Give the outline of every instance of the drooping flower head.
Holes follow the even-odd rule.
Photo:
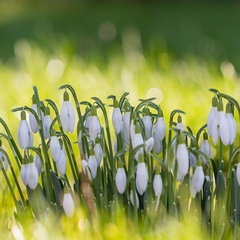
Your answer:
[[[94,179],[96,177],[97,173],[97,168],[98,166],[96,158],[94,152],[93,148],[90,148],[89,152],[90,152],[89,154],[88,165],[91,171],[92,179]]]
[[[21,119],[20,124],[18,130],[18,141],[21,148],[24,149],[33,145],[33,135],[29,125],[26,119],[26,114],[24,110],[22,110],[21,113]]]
[[[144,161],[144,159],[143,154],[139,154],[138,158],[138,162],[136,176],[136,187],[139,194],[142,195],[146,191],[148,182],[148,173],[146,165]]]
[[[203,135],[203,141],[200,147],[200,151],[201,151],[208,157],[210,157],[211,152],[211,148],[210,144],[208,140],[208,136],[207,132],[204,132]],[[207,161],[204,156],[202,156],[200,157],[203,163],[206,164],[207,164]]]
[[[30,112],[29,117],[29,122],[31,129],[34,132],[32,133],[36,133],[37,132],[39,128],[37,120],[33,114],[34,113]],[[36,98],[34,94],[32,97],[32,109],[38,116],[38,111],[36,102]]]
[[[74,131],[75,121],[75,114],[71,104],[69,100],[69,95],[67,91],[65,91],[63,97],[63,101],[61,110],[60,115],[61,120],[64,131],[68,133],[68,132],[72,132]]]
[[[96,137],[97,137],[99,133],[100,135],[100,125],[97,115],[96,107],[94,106],[92,106],[91,109],[91,113],[89,123],[89,133],[90,141],[95,142]]]
[[[207,127],[208,131],[210,137],[212,137],[212,127],[213,121],[215,117],[217,114],[217,110],[218,100],[216,96],[215,95],[212,99],[212,106],[208,115],[207,123]]]
[[[134,138],[132,140],[132,145],[133,149],[134,149],[140,145],[144,144],[144,141],[142,136],[141,131],[140,123],[138,122],[136,122],[135,131]],[[139,154],[143,154],[143,147],[142,147],[136,151],[135,155],[135,159],[138,160],[138,158]]]
[[[144,125],[145,131],[145,135],[147,141],[152,135],[152,128],[153,128],[152,124],[152,120],[151,113],[148,107],[146,105],[143,109],[143,114],[144,114],[142,118],[142,120]]]
[[[50,137],[50,127],[52,123],[52,120],[50,115],[50,111],[49,107],[46,107],[45,109],[43,121],[43,128],[44,138],[46,139],[50,139],[51,135]]]
[[[65,187],[64,190],[64,192],[62,204],[63,209],[67,217],[71,218],[74,214],[75,206],[71,192],[69,188]]]
[[[178,115],[176,128],[183,132],[184,130],[184,126],[182,122],[182,118],[181,115]]]
[[[55,162],[57,162],[59,158],[59,155],[61,150],[61,146],[59,141],[56,135],[56,132],[52,129],[51,133],[50,144],[50,152],[52,157]]]
[[[26,168],[26,182],[29,187],[33,190],[37,187],[38,183],[38,171],[36,166],[33,160],[33,156],[31,154],[29,157],[29,163]]]
[[[113,107],[112,120],[113,126],[116,134],[119,134],[121,130],[123,122],[122,117],[122,116],[119,106],[118,102],[115,98],[113,102],[114,109]]]
[[[156,167],[154,176],[153,181],[153,188],[155,195],[155,196],[160,197],[162,193],[162,179],[160,173],[160,168],[158,167]]]
[[[193,198],[195,198],[196,194],[201,191],[202,187],[203,187],[204,179],[204,174],[203,169],[201,165],[198,165],[195,170],[193,175],[191,179],[190,186],[191,194]]]
[[[231,103],[229,103],[231,102],[227,103],[226,108],[226,118],[228,123],[230,136],[229,137],[229,143],[230,145],[233,144],[236,137],[237,128],[236,126],[236,122],[233,115],[233,107]]]
[[[125,169],[123,168],[123,164],[121,160],[119,160],[118,163],[118,167],[116,175],[116,186],[119,193],[122,194],[125,192],[127,180]]]
[[[100,166],[102,159],[103,155],[103,151],[100,142],[101,144],[101,140],[98,136],[95,141],[94,149],[94,153],[97,161],[98,166]]]

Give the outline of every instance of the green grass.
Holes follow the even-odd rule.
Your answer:
[[[111,94],[119,97],[125,92],[130,92],[129,99],[133,105],[137,105],[137,99],[152,97],[147,91],[152,88],[157,88],[156,103],[160,104],[167,120],[172,109],[181,109],[187,113],[183,118],[184,123],[192,128],[194,133],[206,122],[211,105],[212,93],[208,92],[208,88],[215,88],[230,95],[240,102],[239,90],[240,86],[238,74],[240,67],[240,33],[238,29],[240,22],[240,5],[236,2],[209,2],[198,3],[190,2],[160,3],[154,2],[150,4],[142,2],[122,3],[106,2],[102,4],[94,2],[87,4],[75,1],[58,3],[54,1],[48,4],[47,1],[33,3],[28,1],[16,2],[2,1],[0,5],[0,116],[7,122],[15,138],[19,121],[18,115],[11,112],[14,107],[27,105],[31,105],[32,88],[35,84],[38,88],[41,99],[52,98],[59,107],[62,99],[62,92],[57,90],[59,86],[66,83],[71,84],[77,92],[80,101],[87,100],[91,101],[91,97],[97,96],[106,104],[113,103],[106,98]],[[0,173],[1,185],[1,211],[0,230],[7,238],[11,239],[10,227],[14,221],[13,214],[13,203],[6,185]],[[101,232],[88,229],[82,233],[85,238],[92,234],[97,239],[101,236],[106,239],[129,238],[128,232],[124,232],[126,226],[116,222],[102,227]],[[179,230],[179,236],[184,235],[189,222],[180,224],[173,221],[164,230],[160,228],[159,233],[149,233],[149,239],[158,236],[171,236],[171,226]],[[99,35],[99,28],[106,22],[112,23],[114,38],[108,41],[102,40]],[[72,226],[65,227],[64,219],[58,236],[72,230]],[[142,238],[132,230],[133,238]],[[75,222],[83,214],[80,210],[76,217]],[[48,236],[52,229],[43,228]],[[72,134],[71,139],[76,142],[76,136]],[[190,238],[194,232],[188,233]],[[41,225],[34,223],[41,229]],[[196,231],[201,232],[197,227]]]

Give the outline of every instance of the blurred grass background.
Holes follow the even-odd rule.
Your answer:
[[[180,109],[188,113],[183,118],[184,123],[192,128],[195,133],[200,127],[206,123],[207,115],[211,105],[212,94],[208,92],[208,88],[215,88],[234,97],[239,101],[240,41],[240,5],[238,1],[126,1],[96,1],[58,0],[60,1],[0,0],[0,116],[7,122],[15,137],[19,119],[10,110],[17,106],[31,105],[32,86],[37,85],[41,99],[50,98],[60,107],[63,92],[58,91],[58,87],[66,83],[74,87],[78,95],[79,101],[90,100],[93,95],[101,98],[103,102],[110,103],[106,98],[110,93],[120,97],[125,91],[130,92],[129,99],[133,106],[137,104],[137,99],[142,98],[157,97],[156,103],[160,103],[167,120],[171,110]],[[1,174],[1,206],[0,231],[7,234],[13,218],[12,202]]]

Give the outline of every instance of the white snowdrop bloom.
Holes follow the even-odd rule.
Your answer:
[[[58,161],[61,148],[59,141],[56,135],[52,135],[54,136],[51,136],[50,141],[50,152],[52,157],[55,162],[57,162]]]
[[[159,168],[158,168],[155,173],[154,175],[153,184],[153,189],[156,197],[160,196],[158,197],[160,197],[162,193],[162,186],[163,188],[162,184],[163,186],[162,182],[162,178],[161,177]]]
[[[93,149],[90,149],[90,155],[88,161],[88,165],[91,171],[92,179],[94,179],[96,177],[97,173],[97,168],[98,166],[96,158],[94,154]]]
[[[124,138],[124,142],[127,144],[129,144],[130,140],[130,128],[131,116],[130,107],[129,103],[127,102],[125,102],[124,109],[125,107],[125,112],[123,116],[123,122]],[[129,104],[129,107],[126,106],[128,106]]]
[[[117,170],[116,177],[116,186],[119,193],[122,194],[125,192],[127,180],[125,169],[123,168],[122,163],[121,163],[118,168]]]
[[[27,166],[26,171],[26,182],[29,187],[33,190],[37,187],[38,183],[38,171],[36,166],[34,162],[30,162]]]
[[[210,144],[208,140],[208,135],[205,131],[203,137],[203,142],[201,143],[200,150],[201,151],[208,157],[210,157],[211,152],[211,148]],[[207,164],[207,160],[204,158],[206,157],[200,156],[201,159],[204,164]]]
[[[68,132],[72,132],[74,131],[75,121],[75,114],[72,106],[70,102],[69,101],[69,95],[67,91],[65,91],[63,97],[63,101],[60,113],[60,116],[62,124],[64,131],[68,133]]]
[[[2,152],[0,150],[0,162],[1,160],[5,171],[9,170],[8,169],[8,164],[9,166],[7,156]],[[2,149],[2,146],[0,146],[0,149]],[[0,143],[1,145],[1,141],[0,139]],[[0,170],[1,172],[1,167]]]
[[[116,134],[119,134],[121,130],[123,122],[122,117],[122,116],[119,106],[118,102],[115,98],[114,102],[114,106],[112,116],[112,121],[114,129]]]
[[[27,185],[26,173],[27,171],[27,163],[26,165],[25,163],[21,165],[20,173],[21,179],[25,186],[26,185]]]
[[[226,109],[226,118],[228,123],[230,136],[229,143],[231,145],[233,144],[236,137],[237,128],[236,126],[236,122],[233,115],[232,111],[232,107],[230,103],[228,103]]]
[[[193,168],[197,167],[196,166],[197,160],[195,156],[192,152],[189,152],[189,158],[190,166]]]
[[[162,141],[158,140],[160,139],[155,136],[157,135],[153,135],[154,139],[154,144],[153,148],[156,154],[160,154],[158,153],[162,152]]]
[[[239,185],[240,187],[240,163],[237,164],[236,173],[236,177]]]
[[[132,189],[131,188],[130,195],[130,200],[133,206],[135,206],[136,203],[136,207],[138,210],[139,206],[139,199],[136,191],[135,194],[135,200],[134,198],[134,194]]]
[[[45,112],[45,114],[43,120],[43,126],[44,138],[46,139],[50,139],[51,135],[50,137],[50,127],[52,123],[52,120],[50,115],[50,111],[49,107],[46,107]]]
[[[21,113],[21,119],[20,124],[18,128],[18,141],[21,148],[24,149],[33,145],[33,135],[29,125],[26,119],[26,114],[24,110]]]
[[[66,171],[66,157],[64,149],[63,148],[61,149],[60,150],[58,158],[58,161],[56,161],[57,168],[59,172],[61,175],[65,175]]]
[[[135,134],[133,139],[132,140],[132,148],[134,149],[138,146],[142,144],[144,144],[144,142],[141,132],[141,128],[139,123],[137,121],[135,128]],[[135,154],[135,159],[138,160],[138,158],[139,154],[143,154],[143,147],[139,149],[138,149]]]
[[[202,187],[203,187],[204,179],[204,174],[202,166],[197,166],[193,175],[191,179],[190,188],[192,197],[195,198],[196,194],[201,191]]]
[[[136,187],[139,194],[142,195],[146,190],[148,182],[148,173],[145,162],[144,161],[143,156],[141,153],[139,156],[137,168],[136,177]]]
[[[210,137],[212,137],[212,127],[213,121],[215,117],[217,114],[217,106],[218,102],[217,97],[214,96],[212,99],[212,106],[208,115],[207,123],[207,127],[208,131]]]
[[[91,109],[91,114],[89,122],[89,133],[90,141],[94,142],[96,138],[100,132],[100,124],[96,113],[96,109],[93,105]]]
[[[182,122],[182,117],[179,115],[177,119],[177,123],[176,128],[180,130],[182,133],[185,129],[184,128],[184,126]]]
[[[100,143],[100,139],[98,136],[95,141],[94,149],[94,153],[97,161],[98,166],[100,166],[102,160],[103,154],[102,148]]]
[[[38,123],[35,117],[32,112],[30,112],[29,117],[29,122],[31,129],[34,132],[32,133],[36,133],[37,132],[39,128]],[[33,96],[32,101],[33,102],[32,107],[31,107],[34,112],[38,115],[38,111],[36,102],[35,97],[36,96]]]
[[[74,214],[75,206],[72,196],[70,192],[66,192],[65,194],[64,192],[62,206],[65,213],[67,217],[71,218]]]
[[[182,181],[186,174],[187,174],[189,167],[189,156],[187,148],[185,143],[184,142],[184,137],[181,132],[179,136],[179,142],[177,146],[176,159],[178,164],[177,179],[178,180]]]
[[[87,176],[90,181],[92,180],[92,176],[89,168],[88,162],[84,159],[81,161],[82,165],[82,169],[83,173]]]
[[[34,162],[37,168],[38,172],[38,177],[40,175],[43,170],[42,163],[39,155],[37,153],[34,160]]]
[[[149,115],[151,114],[148,108],[149,107],[144,107],[143,111],[144,115],[142,118],[143,124],[144,124],[145,132],[146,140],[148,140],[152,135],[152,127],[153,129],[152,121],[152,117]]]
[[[145,151],[148,155],[150,153],[153,148],[154,144],[154,139],[155,138],[151,137],[149,139],[145,141]]]

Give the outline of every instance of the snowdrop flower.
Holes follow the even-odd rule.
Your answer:
[[[22,111],[21,112],[21,119],[20,124],[18,130],[18,140],[19,144],[22,149],[26,149],[28,147],[33,145],[33,135],[28,123],[26,119],[26,114],[24,110]]]
[[[130,126],[131,118],[130,105],[128,101],[125,101],[124,106],[125,112],[123,116],[123,126],[124,136],[124,140],[125,144],[129,144],[130,140]]]
[[[50,127],[52,123],[52,120],[50,116],[50,111],[49,107],[46,107],[45,110],[45,112],[43,120],[43,128],[44,138],[46,139],[50,139],[51,135],[50,137]]]
[[[237,128],[236,126],[236,122],[233,115],[232,106],[229,102],[226,107],[226,118],[228,123],[230,136],[229,143],[231,145],[233,144],[236,137]]]
[[[212,137],[212,127],[213,121],[215,117],[217,114],[217,107],[218,101],[216,96],[215,95],[212,99],[212,106],[208,115],[207,123],[207,127],[208,131],[210,137]]]
[[[116,175],[116,186],[119,193],[122,194],[125,192],[127,180],[125,169],[123,168],[123,164],[120,159]]]
[[[92,106],[91,110],[91,114],[89,122],[89,131],[90,141],[94,142],[96,138],[100,132],[100,125],[97,115],[96,111],[96,107],[94,106]]]
[[[141,128],[139,122],[137,122],[135,127],[135,131],[134,138],[132,140],[132,148],[134,149],[138,146],[142,144],[144,144],[144,142],[141,132]],[[135,159],[138,160],[138,158],[139,154],[143,154],[143,148],[141,148],[137,150],[135,154]]]
[[[59,141],[56,135],[54,134],[56,134],[53,130],[52,133],[53,134],[50,139],[50,152],[52,157],[55,162],[57,162],[58,161],[61,148]]]
[[[96,158],[94,154],[94,152],[92,148],[90,150],[90,155],[88,161],[88,165],[91,171],[92,179],[94,179],[96,177],[97,173],[97,168],[98,166]]]
[[[37,132],[39,128],[38,123],[35,117],[32,112],[30,112],[29,117],[29,123],[31,128],[34,134],[35,133]],[[38,111],[36,101],[35,95],[33,95],[32,100],[32,109],[38,116]]]
[[[154,139],[155,138],[151,137],[149,139],[145,141],[145,151],[148,155],[150,153],[153,148],[154,144]]]
[[[130,195],[130,200],[133,206],[135,206],[135,202],[136,203],[136,207],[138,210],[139,206],[139,200],[136,190],[135,193],[135,200],[134,198],[134,194],[132,189],[131,188]]]
[[[37,168],[38,172],[38,177],[40,175],[43,170],[42,163],[39,155],[37,153],[34,160],[34,162]]]
[[[64,191],[62,206],[65,213],[67,217],[71,218],[74,214],[75,207],[74,202],[72,196],[70,192],[71,191],[65,188]]]
[[[208,156],[206,157],[210,157],[211,152],[211,148],[210,144],[208,140],[208,136],[207,132],[204,132],[203,137],[203,141],[200,147],[200,151],[201,151],[206,155]],[[204,156],[200,156],[200,159],[201,157],[203,163],[206,164],[207,164],[207,161]]]
[[[195,198],[196,194],[201,191],[202,187],[203,187],[204,179],[204,174],[202,166],[197,166],[191,180],[190,187],[192,197]]]
[[[63,148],[61,149],[60,150],[58,158],[58,161],[56,161],[57,168],[59,172],[61,175],[65,175],[66,171],[66,157],[64,149]]]
[[[26,182],[29,187],[33,190],[37,187],[38,183],[38,171],[36,166],[34,162],[33,161],[33,157],[32,154],[29,158],[30,163],[27,165],[26,172]]]
[[[92,179],[91,171],[90,171],[88,163],[84,158],[81,162],[82,164],[82,170],[84,174],[88,177],[89,181],[93,180]]]
[[[212,126],[212,130],[211,135],[212,133],[212,138],[214,145],[216,145],[219,137],[224,145],[228,145],[230,141],[230,134],[228,122],[225,114],[223,111],[223,105],[222,101],[219,101],[218,106],[218,110],[216,115],[213,120]]]
[[[119,106],[118,102],[115,98],[113,106],[114,105],[112,116],[112,121],[114,129],[116,134],[119,134],[121,130],[123,121],[122,120],[122,116]]]
[[[176,155],[176,159],[178,164],[177,179],[178,180],[182,181],[186,174],[187,174],[189,167],[189,157],[187,147],[184,140],[184,137],[181,131],[180,134],[178,137],[178,142]]]
[[[177,119],[177,123],[176,128],[183,132],[184,130],[184,126],[182,122],[182,117],[179,115]]]
[[[189,158],[190,166],[193,168],[197,167],[196,166],[197,160],[195,156],[192,152],[189,152]]]
[[[160,197],[162,193],[162,179],[160,173],[160,169],[158,168],[157,167],[154,175],[153,184],[153,189],[156,197]]]
[[[236,177],[239,185],[240,187],[240,163],[237,164],[236,173]]]
[[[166,131],[166,125],[164,121],[163,114],[161,109],[159,109],[158,114],[158,116],[156,122],[153,127],[153,131],[154,145],[154,150],[156,154],[159,154],[162,150],[162,140],[164,139]]]
[[[8,162],[7,157],[4,153],[0,151],[0,161],[2,161],[3,166],[6,172],[8,169]],[[4,149],[2,147],[2,143],[0,139],[0,149]],[[1,172],[1,167],[0,170]]]
[[[143,154],[139,154],[138,161],[136,176],[136,187],[139,194],[142,195],[146,190],[148,182],[148,173],[145,162],[144,161]]]
[[[95,141],[94,149],[94,153],[97,161],[98,166],[100,166],[102,160],[103,154],[102,148],[100,143],[100,139],[98,136]]]
[[[72,132],[74,131],[75,119],[75,114],[71,104],[69,101],[69,95],[67,91],[65,91],[63,97],[63,101],[61,110],[60,115],[61,120],[64,131],[68,133],[68,132]]]
[[[25,163],[24,162],[21,166],[20,174],[22,182],[25,184],[23,185],[27,185],[26,173],[27,171],[27,164]]]
[[[143,111],[144,115],[142,118],[143,124],[144,124],[145,132],[146,140],[148,140],[152,135],[152,130],[153,126],[152,125],[152,119],[150,115],[151,114],[149,109],[147,108],[149,107],[144,107]]]

